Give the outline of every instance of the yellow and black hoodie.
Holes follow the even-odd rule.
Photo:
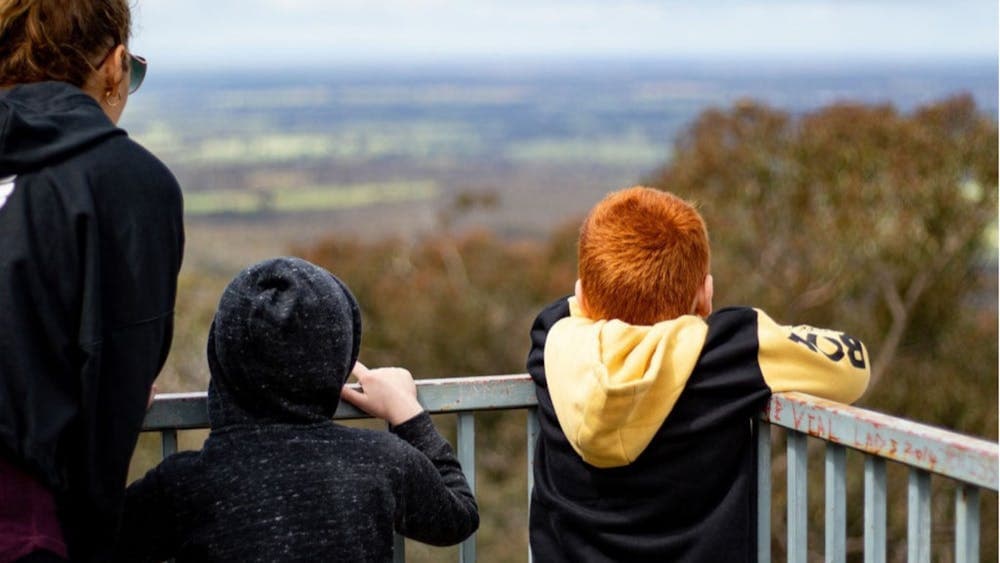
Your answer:
[[[527,367],[537,386],[541,431],[536,450],[530,520],[530,539],[535,561],[659,561],[750,561],[755,555],[756,470],[754,460],[756,417],[772,392],[799,391],[842,402],[853,402],[866,390],[870,360],[862,343],[847,334],[804,326],[780,326],[759,309],[725,308],[704,319],[690,315],[648,326],[585,318],[572,298],[555,301],[539,314],[531,331],[532,345]]]

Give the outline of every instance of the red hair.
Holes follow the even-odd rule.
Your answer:
[[[588,315],[595,319],[619,319],[631,324],[649,325],[691,313],[695,299],[709,272],[710,250],[705,221],[692,205],[672,194],[640,186],[612,192],[593,208],[581,227],[578,249],[579,275]]]

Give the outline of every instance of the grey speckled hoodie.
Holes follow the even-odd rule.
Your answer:
[[[173,557],[180,561],[392,561],[393,530],[425,543],[444,545],[462,541],[478,527],[477,505],[449,444],[438,434],[426,412],[386,432],[350,428],[331,422],[344,383],[358,355],[362,324],[357,304],[345,285],[326,271],[298,258],[279,258],[260,263],[239,274],[224,292],[209,336],[208,353],[212,379],[209,388],[211,433],[201,452],[184,452],[171,456],[128,489],[119,561],[153,561]]]

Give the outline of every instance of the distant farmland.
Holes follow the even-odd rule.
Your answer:
[[[201,215],[224,214],[250,215],[258,213],[320,211],[336,210],[378,204],[426,200],[436,196],[438,186],[432,181],[413,181],[415,182],[374,183],[347,185],[305,186],[284,186],[266,190],[207,190],[194,192],[185,196],[185,212],[189,215]]]

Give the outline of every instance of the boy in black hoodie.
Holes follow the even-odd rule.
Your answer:
[[[478,528],[477,505],[456,458],[416,399],[416,388],[408,371],[398,368],[368,369],[356,363],[361,339],[361,317],[356,301],[345,285],[329,272],[298,258],[278,258],[257,264],[238,275],[223,293],[209,336],[208,353],[211,378],[208,395],[211,432],[201,451],[176,453],[128,488],[119,558],[124,561],[156,561],[173,557],[180,561],[392,561],[394,530],[425,543],[444,545],[460,542]],[[345,427],[330,420],[341,397],[391,424],[390,433]],[[343,386],[352,369],[362,386],[361,392]]]
[[[547,562],[678,561],[706,563],[752,561],[755,555],[756,471],[754,449],[757,416],[772,392],[800,391],[843,402],[855,401],[867,387],[869,360],[863,344],[846,334],[803,326],[780,326],[758,309],[743,307],[712,311],[713,288],[707,232],[702,218],[692,206],[671,194],[639,186],[610,194],[592,210],[581,228],[576,296],[550,304],[538,315],[531,332],[532,348],[526,365],[537,387],[541,431],[536,450],[530,520],[530,542],[535,560]]]

